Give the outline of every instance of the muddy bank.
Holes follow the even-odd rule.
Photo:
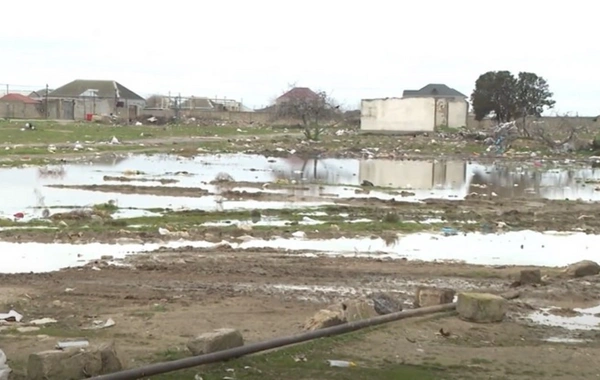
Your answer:
[[[318,310],[335,302],[357,299],[372,291],[384,291],[401,298],[409,309],[416,288],[422,285],[452,287],[457,290],[478,290],[499,293],[508,290],[521,267],[496,268],[458,264],[436,264],[406,261],[382,262],[375,260],[288,257],[261,251],[243,253],[227,251],[203,254],[180,250],[176,252],[158,252],[129,259],[126,266],[114,267],[99,260],[81,269],[69,269],[47,274],[0,275],[4,307],[17,309],[27,321],[40,318],[53,318],[58,322],[24,334],[9,325],[3,332],[3,348],[16,372],[22,372],[29,353],[52,348],[57,341],[82,335],[94,342],[114,340],[118,345],[126,367],[135,367],[144,362],[160,360],[158,356],[169,350],[185,350],[185,342],[194,334],[222,327],[233,327],[241,330],[249,343],[272,337],[298,333],[306,320]],[[588,350],[599,349],[597,343],[561,344],[544,342],[550,337],[592,337],[588,331],[568,332],[556,327],[538,325],[520,318],[543,306],[556,305],[566,308],[586,306],[599,297],[600,282],[597,276],[574,280],[556,278],[557,270],[542,269],[548,285],[521,288],[522,296],[511,303],[509,316],[504,323],[474,326],[451,316],[394,323],[394,331],[401,330],[403,336],[394,347],[411,353],[404,359],[413,364],[423,363],[424,358],[415,351],[415,344],[446,359],[445,365],[458,365],[475,357],[486,356],[491,348],[495,350],[493,366],[485,367],[495,373],[510,364],[513,371],[527,364],[510,354],[527,346],[527,362],[545,360],[551,347],[552,354],[569,355],[575,347]],[[356,346],[349,341],[335,353],[343,356],[361,348],[358,358],[367,361],[390,357],[376,329]],[[112,327],[94,331],[85,330],[97,320],[106,321],[109,317],[117,323]],[[451,340],[435,334],[441,328],[450,333]],[[571,371],[569,364],[560,363],[562,370]],[[531,378],[531,373],[523,372],[524,378]]]

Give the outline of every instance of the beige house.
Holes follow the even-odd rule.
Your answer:
[[[467,96],[443,84],[430,84],[418,90],[405,90],[402,98],[364,99],[361,103],[361,130],[371,132],[398,132],[402,133],[423,132],[431,132],[440,127],[461,127],[467,125],[468,109]]]
[[[145,107],[145,99],[116,81],[110,80],[75,80],[55,90],[48,94],[49,107],[49,111],[53,118],[62,119],[70,119],[81,120],[90,119],[92,115],[108,115],[112,114],[130,120],[134,119],[139,115],[141,110]]]

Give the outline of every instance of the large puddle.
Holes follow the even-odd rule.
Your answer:
[[[473,264],[494,265],[519,265],[564,266],[574,262],[586,259],[596,260],[599,255],[595,249],[600,242],[599,235],[544,233],[524,231],[495,235],[473,234],[446,237],[440,234],[414,234],[399,237],[396,241],[390,244],[379,238],[371,239],[354,239],[308,240],[301,237],[289,239],[275,237],[270,240],[257,239],[250,237],[241,237],[238,242],[172,241],[161,246],[174,248],[184,246],[214,248],[227,244],[236,249],[263,248],[281,249],[309,257],[319,255],[354,257],[402,259],[433,261],[460,261]],[[0,268],[1,273],[28,272],[43,272],[57,270],[65,267],[81,265],[105,255],[110,255],[117,259],[136,253],[158,249],[160,244],[92,244],[72,245],[66,244],[14,243],[0,242],[0,249],[8,255]]]
[[[569,330],[600,330],[600,305],[592,308],[582,309],[577,308],[572,310],[573,315],[566,316],[564,315],[557,315],[561,309],[557,308],[545,308],[539,311],[532,313],[527,317],[533,321],[533,322],[542,325],[556,327],[560,327]]]
[[[393,198],[414,201],[430,198],[461,199],[470,194],[478,194],[485,197],[530,197],[534,198],[600,200],[600,170],[589,168],[579,168],[546,170],[535,165],[516,167],[504,167],[459,161],[400,161],[373,159],[360,160],[340,159],[306,160],[295,157],[282,159],[240,154],[210,155],[187,158],[169,155],[156,155],[152,156],[134,155],[98,162],[70,164],[44,171],[36,167],[0,169],[0,196],[11,201],[4,203],[0,209],[0,216],[10,216],[17,212],[38,213],[42,210],[33,211],[33,207],[85,206],[115,200],[120,207],[142,209],[157,208],[217,210],[303,207],[323,205],[332,198],[365,197]],[[287,202],[269,202],[245,200],[222,200],[220,196],[184,197],[113,193],[47,187],[47,185],[102,185],[167,186],[201,188],[218,194],[220,188],[208,184],[221,173],[228,173],[235,181],[260,183],[281,181],[305,184],[292,190],[266,190],[243,188],[237,190],[282,192],[297,195]],[[357,188],[365,180],[378,187],[390,187],[397,191],[376,189],[367,194],[357,192]],[[324,202],[298,202],[293,198],[322,196]],[[121,182],[113,178],[127,176],[131,181]],[[400,195],[398,190],[408,190]]]

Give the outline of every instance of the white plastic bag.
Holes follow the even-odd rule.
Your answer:
[[[0,380],[8,380],[9,378],[9,374],[10,374],[12,370],[10,368],[7,364],[7,359],[5,354],[1,349],[0,351]]]

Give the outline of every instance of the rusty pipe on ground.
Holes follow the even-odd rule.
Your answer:
[[[287,336],[212,353],[168,362],[154,364],[146,366],[103,375],[91,378],[88,380],[133,380],[189,368],[201,365],[219,362],[237,358],[251,354],[325,337],[343,334],[403,319],[422,316],[430,314],[455,310],[456,303],[447,304],[402,311],[380,316],[308,332],[293,336]]]

